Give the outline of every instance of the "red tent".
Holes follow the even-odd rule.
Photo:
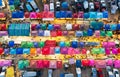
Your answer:
[[[0,18],[5,18],[5,14],[4,13],[0,13]]]
[[[42,13],[37,13],[37,18],[42,18]]]
[[[25,12],[25,18],[29,18],[30,14],[29,12]]]

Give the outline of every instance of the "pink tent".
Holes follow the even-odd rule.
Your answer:
[[[36,19],[37,17],[37,16],[36,12],[31,12],[30,15],[31,20],[32,19]]]
[[[48,12],[48,14],[47,18],[54,18],[54,12]]]

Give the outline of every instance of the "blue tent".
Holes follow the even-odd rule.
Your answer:
[[[120,24],[117,24],[117,30],[120,30]]]
[[[63,9],[68,8],[68,2],[63,2],[62,4],[62,8],[65,8]]]
[[[14,5],[14,0],[8,0],[9,4],[10,5]]]
[[[18,11],[18,18],[24,18],[24,12],[22,11]]]
[[[81,60],[76,60],[76,67],[81,68]]]
[[[14,11],[16,12],[12,12],[12,18],[23,18],[24,16],[24,12],[22,11]]]
[[[83,31],[76,31],[75,35],[77,36],[75,37],[79,37],[83,36]]]
[[[111,30],[114,30],[112,31],[117,30],[117,24],[111,24]]]
[[[93,34],[93,30],[89,28],[87,31],[87,34],[88,36],[92,36]]]
[[[104,11],[103,14],[103,18],[108,18],[109,16],[108,11]]]
[[[90,18],[97,18],[97,13],[95,12],[89,12],[90,16]]]
[[[29,36],[30,32],[30,24],[24,24],[24,32],[23,36]]]
[[[10,50],[10,54],[12,55],[16,55],[16,49],[12,48]]]
[[[110,25],[109,24],[105,24],[104,27],[105,30],[110,30]]]
[[[64,73],[60,73],[60,77],[64,77],[66,75]]]
[[[23,48],[17,48],[16,50],[16,54],[23,54]]]
[[[13,23],[15,24],[10,24],[10,27],[9,25],[8,30],[9,36],[29,36],[30,30],[30,24],[25,24],[27,23],[23,24],[17,24]]]
[[[65,47],[65,42],[63,41],[62,40],[59,44],[60,47]]]
[[[8,28],[8,32],[9,36],[14,36],[15,34],[15,24],[10,24]]]
[[[71,43],[71,47],[76,48],[78,48],[78,42],[76,41],[72,41]]]
[[[0,6],[2,6],[2,0],[0,0]]]
[[[30,49],[28,48],[24,48],[23,50],[23,54],[30,54]]]
[[[54,28],[55,27],[51,24],[48,24],[48,30],[53,30]]]
[[[55,54],[60,54],[60,47],[55,47]]]
[[[90,25],[92,28],[96,28],[97,24],[97,22],[96,21],[92,21],[91,23],[90,21]]]
[[[11,47],[15,46],[14,45],[14,41],[9,41],[9,44],[7,44]]]
[[[87,18],[85,19],[89,18],[89,13],[84,13],[84,18]]]
[[[41,24],[37,24],[36,29],[37,30],[39,30],[41,28]]]
[[[56,18],[61,18],[61,12],[60,11],[56,11]]]
[[[66,18],[67,13],[65,12],[67,11],[61,11],[61,18]]]
[[[103,13],[102,12],[98,12],[97,14],[97,18],[103,18]]]
[[[83,42],[79,42],[79,46],[82,47],[86,46],[85,45],[85,43]]]
[[[27,2],[30,2],[34,0],[32,0],[27,0]]]
[[[44,36],[44,31],[43,30],[39,30],[38,32],[38,36]]]
[[[90,24],[91,27],[96,30],[99,30],[103,27],[104,23],[102,22],[100,22],[92,21]]]
[[[16,18],[17,16],[17,12],[12,12],[12,18]]]
[[[66,14],[66,18],[72,18],[72,11],[67,11]]]

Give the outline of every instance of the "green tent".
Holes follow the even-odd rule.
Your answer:
[[[14,5],[10,5],[10,11],[14,11],[15,10],[15,6]]]
[[[31,48],[35,46],[34,45],[33,42],[27,42],[27,48]]]
[[[14,4],[16,8],[19,4],[20,6],[20,0],[14,0]]]
[[[107,35],[106,34],[105,31],[100,31],[100,35],[103,36]]]
[[[42,41],[39,42],[39,47],[44,47],[45,43]]]
[[[112,31],[107,31],[106,36],[112,37],[111,36],[113,35]]]

